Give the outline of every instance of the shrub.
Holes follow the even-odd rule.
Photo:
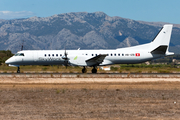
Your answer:
[[[117,71],[118,69],[118,67],[111,66],[110,70],[111,69],[113,71]]]
[[[43,70],[41,71],[45,71],[49,68],[45,67],[41,69]]]

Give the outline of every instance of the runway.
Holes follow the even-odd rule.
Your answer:
[[[0,77],[30,77],[28,78],[32,77],[34,78],[36,77],[41,78],[39,77],[46,78],[44,77],[49,78],[180,78],[180,73],[99,73],[95,74],[89,73],[84,74],[82,73],[0,73]]]
[[[17,74],[3,73],[5,74],[0,74],[0,84],[64,84],[87,83],[96,83],[107,84],[111,83],[112,84],[128,82],[164,82],[162,81],[169,82],[180,82],[180,74],[175,73],[171,74],[160,74],[154,73],[134,74],[136,73],[132,74],[122,73],[121,74],[117,73],[109,74],[86,74],[70,73],[72,74],[62,73],[59,74],[55,73],[25,73]]]

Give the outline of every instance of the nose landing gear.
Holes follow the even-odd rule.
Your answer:
[[[18,73],[20,73],[20,67],[18,67],[17,72]]]

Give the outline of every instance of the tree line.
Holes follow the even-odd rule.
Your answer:
[[[13,56],[12,52],[10,50],[6,50],[5,52],[5,50],[1,50],[0,53],[0,64],[1,66],[4,62],[5,63],[6,60],[12,56]]]

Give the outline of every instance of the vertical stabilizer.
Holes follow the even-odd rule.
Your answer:
[[[164,25],[160,32],[158,34],[150,44],[149,48],[151,52],[151,53],[156,54],[164,54],[169,53],[168,51],[171,35],[173,25],[171,24],[167,24],[165,25]]]

